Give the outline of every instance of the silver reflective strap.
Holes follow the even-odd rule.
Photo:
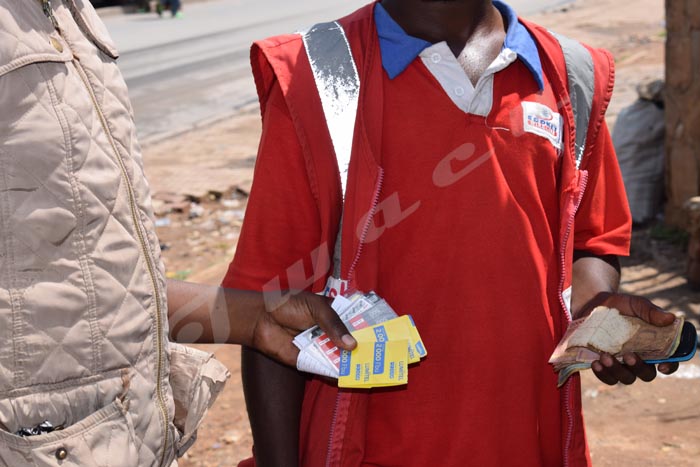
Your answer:
[[[348,172],[352,151],[352,147],[360,90],[360,81],[356,65],[344,29],[336,22],[318,24],[300,33],[305,47],[321,102],[326,122],[331,138],[340,175],[343,201],[346,193]],[[341,266],[341,257],[342,217],[334,251],[334,277],[340,278]]]
[[[588,50],[580,42],[552,32],[562,48],[566,64],[570,99],[575,121],[575,131],[576,167],[580,168],[585,150],[595,88],[595,79],[593,58]]]
[[[337,22],[316,24],[307,31],[301,33],[318,91],[340,171],[343,198],[345,197],[348,169],[350,161],[355,123],[359,99],[360,82],[357,70],[345,32]]]

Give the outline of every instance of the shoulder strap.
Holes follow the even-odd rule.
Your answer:
[[[575,122],[575,153],[576,169],[580,168],[585,151],[586,143],[591,115],[595,86],[595,79],[593,59],[588,49],[579,42],[564,36],[551,32],[562,48],[566,66],[570,100]]]
[[[357,69],[345,31],[338,22],[319,23],[306,31],[300,32],[321,101],[326,122],[332,142],[340,176],[343,200],[345,199],[348,171],[351,157],[355,123],[359,99],[360,81]],[[342,216],[334,250],[334,277],[340,280],[341,264]]]
[[[345,32],[338,22],[330,22],[318,24],[301,33],[304,45],[312,70],[315,82],[321,101],[326,121],[333,145],[340,173],[342,189],[344,199],[354,130],[359,98],[360,82],[358,73]]]

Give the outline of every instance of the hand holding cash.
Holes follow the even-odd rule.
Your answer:
[[[374,292],[365,294],[356,292],[347,297],[337,296],[332,306],[358,343],[357,347],[352,351],[339,349],[322,329],[315,326],[298,335],[293,341],[300,350],[297,363],[298,370],[338,379],[338,387],[353,388],[366,388],[402,385],[408,382],[408,365],[419,361],[427,352],[412,318],[407,315],[399,317],[389,305]]]
[[[573,373],[586,369],[592,368],[600,380],[607,384],[615,384],[619,382],[630,385],[638,378],[644,381],[652,381],[656,375],[656,368],[652,365],[645,363],[645,360],[662,360],[673,354],[678,346],[684,320],[664,311],[642,297],[619,294],[605,294],[597,307],[586,317],[573,321],[549,360],[559,374],[558,386],[562,386]],[[658,368],[662,373],[669,374],[677,369],[678,363],[661,363]]]

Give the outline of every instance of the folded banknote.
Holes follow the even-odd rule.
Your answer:
[[[558,385],[562,386],[571,375],[578,371],[589,369],[594,361],[599,360],[601,353],[607,353],[621,361],[624,354],[635,352],[642,360],[659,360],[667,358],[675,352],[680,342],[683,318],[677,318],[671,326],[657,327],[638,318],[622,315],[617,309],[597,306],[589,316],[572,322],[549,360],[558,374]]]

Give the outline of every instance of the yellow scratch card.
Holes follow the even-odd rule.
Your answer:
[[[408,360],[410,364],[419,362],[421,358],[426,356],[427,352],[411,316],[405,315],[370,327],[358,330],[352,333],[358,342],[380,342],[385,341],[404,340],[408,340]]]
[[[382,386],[402,385],[408,383],[408,340],[370,342],[358,340],[358,347],[351,352],[343,351],[341,354],[338,385],[342,388],[368,388]]]
[[[409,321],[410,325],[410,333],[412,345],[415,347],[415,350],[419,357],[420,358],[427,356],[427,350],[421,338],[414,321],[411,315],[406,315]]]
[[[401,340],[407,341],[408,359],[409,363],[419,362],[420,358],[411,339],[411,329],[410,319],[406,316],[402,316],[370,327],[355,331],[352,334],[358,342],[381,342]]]

